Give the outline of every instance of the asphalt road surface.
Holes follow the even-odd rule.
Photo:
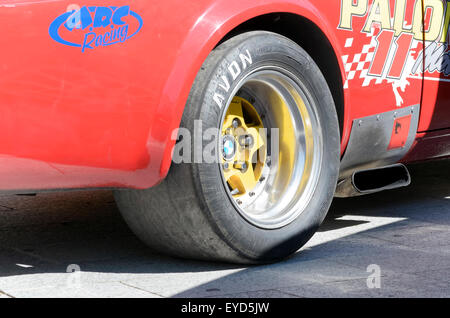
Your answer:
[[[242,297],[450,297],[450,160],[410,166],[413,182],[410,187],[363,197],[334,200],[330,213],[320,230],[305,247],[291,258],[276,264],[252,267],[182,260],[159,255],[146,248],[129,230],[119,214],[110,191],[82,191],[39,194],[35,196],[0,195],[0,297]]]

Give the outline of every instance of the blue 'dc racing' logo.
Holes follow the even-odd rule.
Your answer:
[[[109,46],[127,41],[134,36],[141,30],[143,23],[142,18],[135,12],[131,11],[129,6],[115,7],[105,7],[85,6],[81,8],[76,8],[65,13],[56,18],[51,24],[49,29],[49,33],[52,39],[66,46],[79,47],[83,53],[88,49],[93,49],[104,46]]]

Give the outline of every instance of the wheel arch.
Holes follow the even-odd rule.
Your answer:
[[[177,93],[177,100],[179,111],[173,120],[172,128],[178,127],[190,89],[203,62],[211,51],[217,46],[231,37],[241,33],[258,30],[271,31],[287,37],[303,47],[318,65],[325,77],[332,93],[338,115],[341,132],[341,140],[345,140],[345,136],[348,129],[347,120],[348,107],[345,102],[343,83],[345,75],[343,63],[339,58],[341,49],[336,36],[335,27],[321,15],[319,10],[307,1],[300,3],[294,0],[276,1],[269,1],[244,9],[232,5],[225,1],[218,1],[198,19],[196,23],[190,31],[179,51],[178,58],[164,88],[163,97],[170,100],[161,101],[159,109],[169,102],[174,102],[173,96],[167,97],[175,86]],[[159,172],[161,181],[167,174],[171,164],[174,141],[167,140]],[[307,32],[293,32],[301,27]],[[215,19],[214,24],[211,19]]]

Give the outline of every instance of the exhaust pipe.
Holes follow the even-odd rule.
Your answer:
[[[411,182],[410,174],[406,166],[402,164],[391,165],[382,167],[363,170],[355,171],[350,178],[344,179],[338,183],[335,195],[337,197],[349,197],[362,195],[408,186]]]

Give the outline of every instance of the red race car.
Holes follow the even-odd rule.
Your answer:
[[[296,252],[316,231],[328,211],[332,198],[358,195],[409,185],[410,176],[404,163],[445,157],[450,155],[450,54],[448,50],[450,2],[443,0],[270,0],[125,1],[0,0],[0,190],[20,192],[63,189],[112,188],[125,220],[141,239],[157,250],[183,257],[244,263],[261,263],[275,261]]]

